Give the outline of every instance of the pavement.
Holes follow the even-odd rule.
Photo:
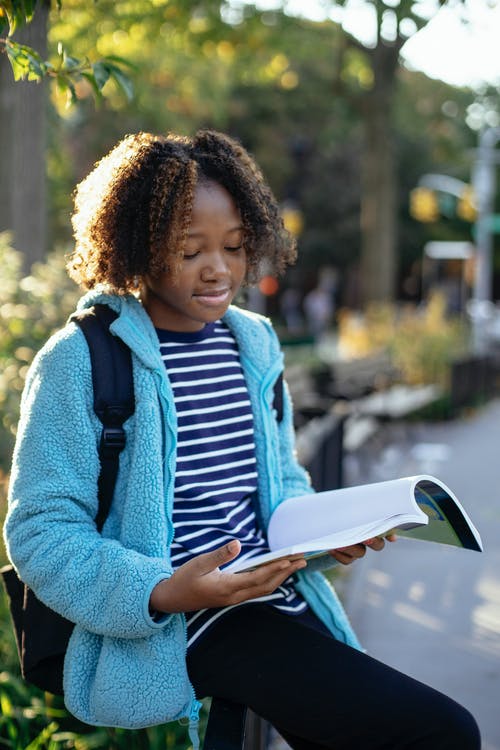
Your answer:
[[[389,425],[377,436],[368,453],[348,456],[345,484],[356,484],[424,473],[438,477],[451,488],[481,534],[484,549],[482,553],[432,543],[401,539],[378,554],[370,550],[364,559],[350,566],[341,591],[348,614],[363,645],[371,655],[446,693],[469,709],[476,718],[483,738],[483,750],[500,750],[500,400],[496,400],[455,420],[421,424],[406,423]],[[272,750],[283,750],[289,746],[276,736],[271,743]]]

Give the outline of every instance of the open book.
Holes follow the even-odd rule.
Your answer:
[[[482,543],[479,533],[454,494],[444,483],[430,475],[420,475],[375,483],[309,494],[284,500],[273,512],[268,527],[268,543],[271,551],[253,556],[249,553],[241,555],[224,570],[232,572],[241,572],[289,555],[303,553],[306,557],[322,555],[329,550],[349,546],[393,531],[399,536],[437,542],[482,552]]]

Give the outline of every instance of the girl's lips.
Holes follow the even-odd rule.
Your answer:
[[[217,306],[226,302],[230,297],[231,292],[230,289],[222,289],[220,290],[212,290],[204,292],[196,293],[192,296],[196,299],[206,305],[211,306]]]

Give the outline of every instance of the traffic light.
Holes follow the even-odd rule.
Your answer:
[[[477,218],[477,210],[474,191],[471,185],[467,185],[461,195],[458,199],[456,209],[457,216],[465,221],[471,222],[475,222]]]
[[[440,213],[438,199],[436,193],[432,189],[425,187],[415,187],[410,193],[410,214],[419,221],[424,222],[435,222],[439,217]]]
[[[304,223],[303,215],[300,209],[292,205],[285,205],[282,209],[282,217],[285,228],[293,237],[298,238],[302,232]]]

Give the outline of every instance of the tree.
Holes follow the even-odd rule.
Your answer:
[[[97,59],[92,65],[87,59],[77,59],[68,54],[60,44],[53,61],[47,60],[47,27],[51,0],[1,0],[0,6],[0,59],[0,143],[10,145],[3,148],[2,169],[0,173],[0,231],[11,230],[16,247],[23,252],[25,272],[29,270],[33,263],[46,257],[47,245],[47,209],[45,152],[46,146],[47,79],[52,79],[59,90],[64,91],[71,102],[76,100],[75,85],[82,79],[87,81],[95,97],[101,99],[103,86],[111,76],[131,96],[130,82],[123,72],[126,61],[116,58]]]
[[[94,89],[90,80],[80,73],[70,92],[80,107],[68,116],[64,112],[65,102],[53,73],[52,102],[62,111],[64,124],[50,129],[57,142],[50,150],[52,163],[67,171],[67,183],[59,182],[58,206],[62,206],[75,183],[102,152],[126,132],[146,128],[159,131],[172,128],[189,132],[202,125],[229,130],[254,151],[279,198],[296,197],[299,180],[303,185],[300,201],[309,218],[301,239],[302,250],[318,263],[328,252],[332,263],[351,264],[361,244],[361,277],[370,282],[359,301],[394,297],[399,255],[397,231],[401,205],[398,168],[401,157],[395,110],[399,90],[412,83],[401,84],[400,48],[406,38],[400,30],[415,14],[408,0],[396,5],[373,0],[370,4],[377,13],[378,37],[372,49],[364,46],[331,20],[319,23],[288,16],[284,0],[281,9],[268,12],[235,0],[157,0],[153,3],[140,0],[123,3],[101,0],[91,4],[76,0],[64,0],[61,10],[52,6],[49,28],[50,46],[54,49],[61,42],[70,60],[115,59],[117,52],[134,64],[135,100],[130,104],[112,75],[106,84],[107,104],[96,113],[86,100]],[[392,37],[387,39],[387,22],[396,13]]]
[[[398,157],[395,147],[394,128],[394,104],[401,67],[400,50],[408,38],[426,25],[431,16],[426,18],[420,15],[418,3],[413,0],[366,0],[366,5],[372,9],[374,36],[372,46],[365,45],[348,33],[344,31],[343,42],[338,51],[336,91],[348,99],[362,118],[364,138],[361,160],[362,173],[361,186],[361,231],[362,241],[360,270],[361,300],[364,304],[373,300],[390,300],[394,298],[396,286],[398,235],[397,169]],[[461,0],[435,0],[434,13],[441,6],[448,4],[460,5]],[[329,5],[346,7],[348,0],[337,0]]]
[[[46,83],[35,84],[22,79],[14,85],[7,55],[0,55],[0,143],[4,144],[0,180],[0,230],[11,230],[17,247],[23,251],[26,271],[34,261],[43,259],[46,252],[46,213],[45,163],[44,157],[46,134],[45,102]],[[46,50],[48,3],[42,2],[33,22],[21,29],[18,36],[20,46],[36,47],[45,56]]]

